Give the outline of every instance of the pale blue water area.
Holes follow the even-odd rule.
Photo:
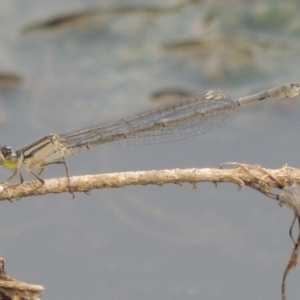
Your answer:
[[[22,36],[22,29],[29,24],[72,12],[130,4],[126,1],[12,1],[1,1],[0,20],[0,71],[23,75],[23,82],[19,87],[0,90],[0,128],[1,144],[19,148],[49,133],[60,133],[104,121],[119,118],[155,106],[150,100],[151,93],[165,87],[183,87],[196,91],[211,89],[224,89],[233,96],[240,96],[288,82],[299,82],[300,26],[299,7],[292,4],[270,4],[259,1],[221,1],[201,1],[177,11],[151,14],[144,11],[106,15],[83,22],[74,27],[42,31]],[[7,272],[14,277],[27,282],[43,285],[46,289],[41,299],[137,299],[179,299],[279,299],[281,280],[293,246],[287,233],[293,216],[290,211],[279,208],[277,203],[248,188],[238,191],[233,184],[199,184],[195,192],[191,185],[147,186],[92,191],[90,195],[77,194],[74,200],[67,194],[26,198],[19,201],[1,203],[0,233],[1,255],[5,260]],[[68,159],[71,175],[78,175],[125,171],[182,168],[218,167],[223,162],[257,163],[267,168],[279,168],[286,164],[299,168],[299,140],[298,136],[300,103],[299,98],[258,104],[241,109],[236,118],[223,127],[202,136],[169,144],[136,147],[104,146]],[[299,299],[299,267],[290,274],[287,291],[289,299]],[[63,170],[58,167],[47,170],[44,174],[45,178],[64,175]],[[161,1],[136,1],[130,5],[147,6],[161,5]],[[1,181],[9,176],[3,169],[0,174]],[[176,1],[168,0],[164,5],[175,5]]]

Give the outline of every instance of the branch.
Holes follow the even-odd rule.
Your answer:
[[[279,188],[281,189],[287,185],[295,182],[300,183],[300,170],[286,166],[277,170],[265,169],[257,165],[253,165],[234,163],[226,163],[233,168],[227,169],[216,169],[212,168],[196,169],[182,169],[160,170],[132,172],[126,172],[96,175],[90,175],[70,177],[70,186],[67,178],[57,178],[45,180],[44,186],[36,180],[17,185],[13,185],[6,182],[0,185],[0,200],[10,200],[30,196],[37,196],[51,193],[76,192],[88,192],[94,189],[113,188],[119,188],[132,185],[157,185],[190,183],[196,189],[196,183],[203,182],[210,182],[215,183],[228,182],[236,184],[241,188],[246,185],[257,190],[274,199],[278,200],[276,195],[269,192],[273,188]]]
[[[13,300],[18,299],[39,300],[41,294],[44,290],[43,286],[37,285],[28,284],[24,282],[19,281],[13,278],[6,274],[4,266],[4,261],[1,257],[0,260],[0,299]]]

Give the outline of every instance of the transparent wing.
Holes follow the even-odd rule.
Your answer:
[[[90,127],[80,130],[60,135],[61,141],[68,145],[68,150],[65,155],[70,155],[96,146],[100,144],[139,145],[147,144],[162,143],[191,137],[205,133],[218,127],[225,123],[235,115],[235,111],[237,106],[228,95],[221,91],[208,91],[208,92],[155,109],[150,110],[127,118]]]

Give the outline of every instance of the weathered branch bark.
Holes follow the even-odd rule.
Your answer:
[[[0,299],[7,300],[18,300],[22,299],[35,300],[39,300],[41,294],[44,290],[43,286],[37,285],[28,284],[24,282],[19,281],[13,278],[6,274],[4,267],[4,261],[1,257],[0,260]]]
[[[28,182],[18,185],[13,185],[9,183],[3,183],[0,187],[0,200],[10,200],[23,197],[31,196],[35,196],[52,193],[60,193],[72,191],[73,192],[88,192],[94,189],[113,188],[118,188],[133,185],[162,185],[171,183],[176,184],[189,183],[193,185],[200,182],[210,182],[215,183],[228,182],[236,184],[241,188],[245,185],[255,189],[269,196],[275,196],[269,191],[273,188],[278,188],[282,189],[285,186],[294,182],[300,183],[300,170],[285,166],[280,169],[274,170],[262,168],[258,165],[253,165],[233,163],[225,164],[234,167],[229,169],[216,169],[212,168],[196,169],[180,169],[128,172],[70,177],[70,186],[67,178],[58,178],[45,180],[45,184],[41,186],[41,183],[37,181]]]

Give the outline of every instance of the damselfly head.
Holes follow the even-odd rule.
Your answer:
[[[1,156],[2,154],[3,158],[10,157],[10,156],[14,156],[15,154],[15,152],[13,151],[11,147],[7,146],[4,146],[0,148]]]
[[[8,169],[14,169],[18,168],[19,164],[19,158],[15,151],[10,147],[8,146],[2,146],[4,147],[0,147],[0,166],[5,168]]]

